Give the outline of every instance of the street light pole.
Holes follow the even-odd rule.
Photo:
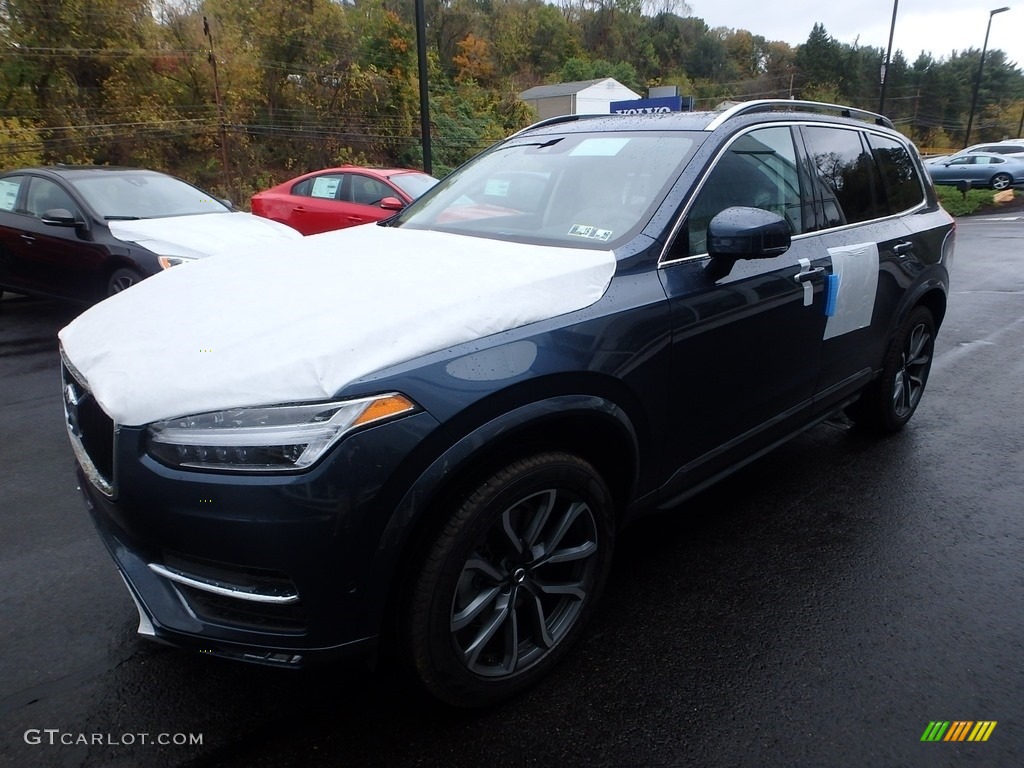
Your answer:
[[[424,4],[423,0],[415,0],[415,16],[417,39],[417,47],[419,78],[420,111],[421,121],[421,142],[423,157],[423,172],[432,175],[432,157],[429,106],[429,96],[427,75],[426,28]]]
[[[980,60],[979,67],[974,87],[968,123],[965,136],[964,147],[969,145],[974,116],[978,98],[982,77],[985,57],[987,49],[987,44],[991,27],[993,16],[1011,9],[1008,7],[1002,7],[990,11],[989,17]]]
[[[898,5],[898,0],[894,0],[893,11],[888,44],[884,62],[881,67],[880,74],[881,78],[880,89],[879,114],[883,114],[885,101],[886,87],[886,77],[891,60],[891,56]]]

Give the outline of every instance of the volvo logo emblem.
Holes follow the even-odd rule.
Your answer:
[[[72,384],[67,384],[64,389],[65,411],[68,426],[73,435],[81,436],[78,414],[78,407],[80,403],[77,392]]]

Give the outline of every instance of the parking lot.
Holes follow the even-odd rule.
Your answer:
[[[293,673],[244,666],[167,649],[137,640],[135,609],[79,499],[62,415],[55,333],[78,311],[71,306],[6,296],[0,304],[0,721],[0,764],[17,766],[600,765],[797,766],[1020,765],[1024,750],[1024,570],[1024,215],[960,219],[949,309],[936,346],[936,359],[923,403],[907,430],[878,444],[837,421],[817,427],[671,513],[646,519],[623,534],[605,598],[582,643],[553,677],[507,705],[484,712],[452,712],[416,693],[390,666],[378,673],[338,669]],[[921,743],[927,725],[937,721],[997,721],[984,743]]]

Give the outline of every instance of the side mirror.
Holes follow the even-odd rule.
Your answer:
[[[405,206],[397,197],[385,197],[379,202],[379,207],[386,210],[402,210]]]
[[[41,216],[42,223],[47,225],[65,227],[74,227],[76,223],[75,217],[69,210],[61,208],[47,209]]]
[[[791,244],[792,231],[787,221],[778,214],[758,208],[735,206],[721,211],[710,222],[707,233],[707,248],[711,259],[704,269],[705,276],[712,281],[716,281],[728,275],[737,260],[774,258],[786,252]]]
[[[233,212],[236,210],[231,200],[226,198],[219,198],[218,201],[226,207]]]
[[[776,213],[757,208],[741,207],[731,207],[717,214],[709,224],[707,241],[708,251],[711,256],[724,256],[736,259],[754,259],[773,258],[786,252],[791,244],[791,228],[787,221]]]

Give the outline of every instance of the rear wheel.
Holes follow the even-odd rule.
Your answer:
[[[407,596],[402,626],[402,648],[417,677],[433,695],[456,706],[478,706],[498,702],[532,685],[549,672],[579,636],[601,592],[610,566],[613,543],[613,505],[607,487],[592,466],[574,455],[552,451],[514,462],[489,477],[467,496],[430,547]]]
[[[935,326],[931,312],[926,307],[917,307],[910,314],[893,339],[884,361],[882,373],[847,410],[847,414],[859,427],[878,435],[891,434],[901,429],[910,419],[918,406],[926,385],[934,352]]]
[[[991,187],[996,190],[1003,190],[1008,188],[1012,185],[1013,181],[1012,177],[1005,173],[999,173],[992,178],[991,183]]]

